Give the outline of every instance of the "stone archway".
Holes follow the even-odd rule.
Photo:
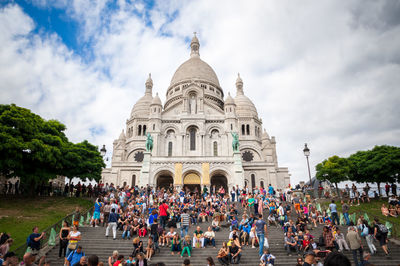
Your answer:
[[[184,178],[183,179],[183,187],[185,191],[196,192],[201,193],[201,188],[200,183],[201,185],[201,180],[200,176],[196,173],[195,172],[191,172],[187,174],[186,174]]]
[[[173,187],[174,182],[173,178],[173,174],[168,171],[162,171],[157,175],[156,182],[156,187],[161,189],[162,188],[167,189],[171,188],[172,185]]]
[[[210,183],[212,189],[215,184],[215,193],[216,191],[217,193],[221,186],[224,188],[226,194],[227,193],[229,192],[228,185],[228,180],[226,176],[224,174],[220,173],[217,173],[211,176]]]

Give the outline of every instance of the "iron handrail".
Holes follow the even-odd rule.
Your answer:
[[[73,221],[72,221],[74,214],[75,213],[71,213],[58,221],[54,224],[48,227],[44,230],[41,232],[45,232],[45,237],[40,240],[40,243],[41,249],[46,246],[47,241],[48,243],[48,238],[50,235],[52,228],[53,230],[53,227],[57,234],[57,236],[59,232],[62,227],[62,223],[63,221],[67,221],[69,225],[71,225],[72,227]],[[22,258],[26,251],[28,247],[26,241],[24,244],[12,250],[18,257],[18,258],[22,259]],[[91,214],[94,208],[95,207],[91,207],[88,209],[83,213],[81,213],[81,216],[85,218],[89,212]]]

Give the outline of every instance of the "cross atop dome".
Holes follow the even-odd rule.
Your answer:
[[[196,35],[198,33],[194,32],[194,35],[191,41],[190,48],[191,46],[191,57],[199,57],[199,50],[200,44],[198,39]]]

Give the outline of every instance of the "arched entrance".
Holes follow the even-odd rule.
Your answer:
[[[157,178],[157,184],[156,182],[157,188],[162,188],[167,189],[171,187],[171,184],[173,187],[173,178],[171,173],[167,172],[163,172],[159,174]]]
[[[134,187],[136,184],[136,175],[132,175],[131,186],[132,187]]]
[[[229,192],[228,187],[228,182],[226,176],[220,173],[219,173],[212,176],[210,182],[211,187],[212,189],[215,184],[215,188],[216,192],[218,192],[221,186],[225,189],[225,193],[227,193]]]
[[[188,190],[192,192],[196,192],[201,193],[201,185],[200,187],[201,181],[200,176],[196,173],[193,172],[186,174],[183,180],[184,190],[186,191]]]

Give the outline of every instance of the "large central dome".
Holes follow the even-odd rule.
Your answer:
[[[215,72],[207,63],[200,59],[199,52],[199,48],[200,44],[196,36],[194,36],[191,42],[191,58],[179,66],[172,78],[171,82],[171,86],[175,84],[185,80],[198,79],[202,80],[207,81],[219,87],[220,87],[219,81]]]
[[[220,86],[217,76],[213,69],[205,62],[198,57],[192,57],[186,61],[178,68],[173,76],[171,81],[171,85],[172,85],[185,80],[196,79],[204,80],[209,82],[215,85]]]

